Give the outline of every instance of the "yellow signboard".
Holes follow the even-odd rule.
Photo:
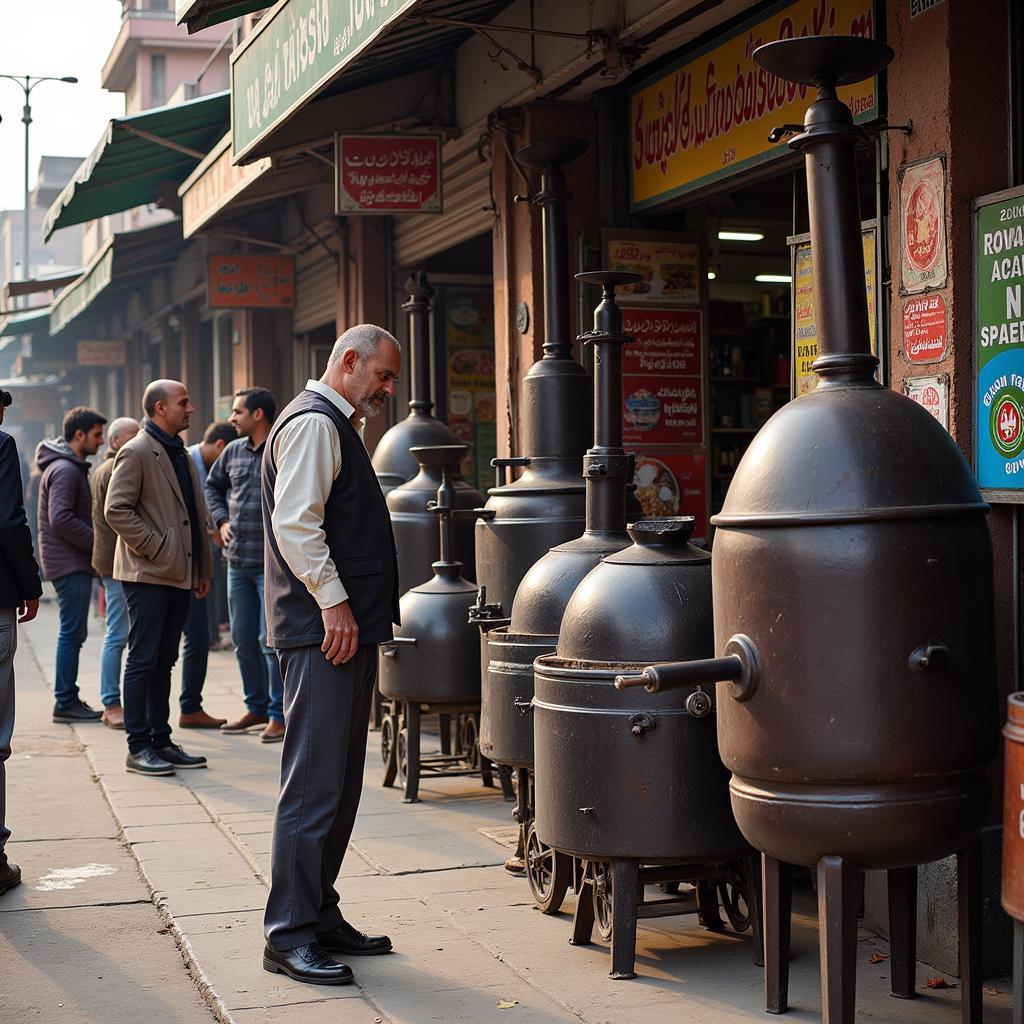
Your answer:
[[[873,0],[799,0],[784,4],[768,16],[762,15],[739,29],[734,35],[686,58],[668,72],[638,87],[631,95],[631,204],[634,212],[790,152],[784,145],[767,142],[770,129],[785,123],[801,123],[811,99],[807,87],[785,81],[756,66],[751,54],[761,44],[784,38],[837,34],[873,37],[875,31]],[[879,114],[876,79],[838,90],[858,121],[870,120]]]
[[[813,284],[813,265],[810,241],[801,241],[793,246],[793,366],[794,398],[813,391],[818,377],[811,368],[819,353],[815,316]],[[873,223],[862,230],[865,282],[867,294],[870,345],[872,353],[877,354],[877,280],[876,229]]]

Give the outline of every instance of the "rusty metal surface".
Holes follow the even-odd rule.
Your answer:
[[[1007,702],[1007,719],[1003,731],[1005,750],[1002,876],[1002,907],[1017,922],[1024,922],[1024,691],[1009,694]]]

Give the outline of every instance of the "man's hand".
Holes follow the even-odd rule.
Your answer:
[[[351,659],[357,651],[359,629],[347,600],[321,611],[325,634],[325,638],[321,648],[327,660],[336,665],[340,665]]]
[[[215,529],[210,529],[208,532],[211,542],[219,549],[223,548],[223,542],[219,531]]]
[[[220,526],[219,531],[222,544],[226,545],[232,541],[234,536],[230,521],[226,521]]]
[[[195,597],[200,600],[205,599],[209,593],[211,588],[211,579],[200,579],[198,587],[194,591]]]
[[[27,599],[19,604],[18,613],[18,623],[25,623],[34,619],[38,613],[39,603],[39,599]]]

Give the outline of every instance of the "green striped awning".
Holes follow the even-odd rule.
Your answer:
[[[273,5],[274,0],[176,0],[176,24],[186,24],[189,35],[212,25],[219,24],[243,15],[265,9]]]

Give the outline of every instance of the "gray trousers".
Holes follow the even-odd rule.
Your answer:
[[[272,948],[283,951],[314,942],[316,934],[331,930],[343,921],[335,886],[349,842],[361,794],[371,701],[377,672],[377,645],[362,645],[349,662],[336,667],[328,662],[319,648],[312,646],[278,650],[284,683],[285,736],[282,749],[280,790],[275,814],[270,887],[264,923],[265,939]]]
[[[0,608],[0,866],[5,862],[4,847],[11,833],[6,826],[6,776],[5,763],[11,753],[11,744],[15,719],[15,687],[14,660],[17,644],[17,609]]]

